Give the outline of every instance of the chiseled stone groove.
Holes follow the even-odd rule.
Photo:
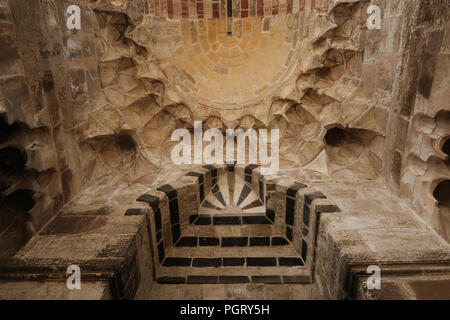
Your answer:
[[[292,276],[288,275],[284,276],[276,275],[258,275],[250,276],[244,275],[240,276],[234,275],[221,275],[219,276],[215,275],[209,276],[194,276],[188,275],[185,277],[159,277],[157,281],[160,284],[220,284],[243,283],[263,283],[272,284],[276,283],[283,284],[296,284],[309,283],[309,279],[305,277],[301,276]]]
[[[161,266],[168,267],[215,267],[213,268],[230,266],[228,259],[233,258],[235,259],[240,258],[245,260],[245,263],[239,266],[251,268],[252,267],[275,267],[304,266],[303,260],[299,257],[211,257],[213,258],[205,257],[166,257]]]
[[[185,237],[181,237],[174,247],[203,247],[214,246],[231,247],[235,246],[239,247],[246,246],[254,247],[269,246],[285,246],[290,244],[285,238],[272,236],[244,237],[207,237],[187,236]]]
[[[193,222],[194,225],[213,225],[217,226],[222,225],[258,225],[273,224],[266,216],[249,216],[245,215],[239,216],[214,216],[203,214],[198,216]]]

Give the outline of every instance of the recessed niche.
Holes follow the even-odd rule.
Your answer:
[[[12,130],[12,126],[10,126],[4,118],[5,117],[0,116],[0,143],[4,142],[8,139],[11,134]]]
[[[15,210],[22,212],[27,212],[33,208],[35,204],[35,202],[33,198],[33,191],[29,190],[21,189],[15,191],[9,195],[5,197],[5,201],[8,207]]]
[[[262,21],[262,28],[261,26],[262,31],[260,32],[265,33],[269,33],[270,31],[270,17],[264,17]]]
[[[342,145],[345,139],[345,132],[342,128],[336,127],[335,127],[328,130],[324,138],[327,145],[334,146],[334,147]]]
[[[127,134],[122,133],[118,135],[117,139],[117,143],[119,147],[122,151],[128,151],[133,150],[136,148],[136,144],[132,137],[131,136]]]
[[[448,136],[443,139],[441,150],[447,155],[450,156],[450,136]]]
[[[7,147],[0,150],[0,172],[6,175],[16,175],[21,173],[25,170],[25,166],[27,161],[26,153],[21,152],[19,149],[12,147]]]
[[[433,192],[433,194],[434,198],[438,201],[438,205],[441,206],[446,207],[450,207],[450,180],[444,180],[437,185]]]

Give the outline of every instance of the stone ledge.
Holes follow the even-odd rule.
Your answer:
[[[413,212],[391,193],[375,184],[371,186],[366,185],[364,189],[355,189],[350,185],[337,183],[331,184],[321,183],[313,186],[323,191],[332,202],[337,204],[342,210],[339,214],[321,212],[317,239],[315,268],[314,275],[317,283],[319,295],[329,299],[341,299],[354,297],[354,293],[349,292],[352,270],[359,266],[378,265],[382,266],[382,277],[386,267],[388,273],[397,270],[395,276],[418,276],[423,272],[415,266],[421,265],[431,269],[435,266],[446,265],[450,262],[450,246],[442,238],[415,216]],[[389,203],[390,208],[385,207],[384,203]]]
[[[370,265],[377,265],[377,263],[360,265],[354,265],[350,267],[347,285],[348,295],[350,299],[386,300],[421,299],[429,299],[450,300],[450,259],[446,262],[438,261],[432,262],[397,264],[379,264],[382,271],[381,290],[367,290],[366,281],[370,275],[366,271]],[[433,293],[426,289],[426,284],[433,284]],[[405,283],[409,288],[404,289]]]
[[[30,282],[30,289],[34,286],[31,282],[44,282],[55,281],[59,283],[57,291],[64,287],[67,276],[67,269],[70,264],[80,266],[82,283],[90,283],[91,290],[106,283],[111,299],[133,299],[141,288],[141,284],[146,281],[145,276],[147,265],[148,246],[147,231],[144,225],[145,218],[141,217],[100,216],[104,223],[83,229],[77,228],[67,228],[66,221],[61,221],[67,218],[83,221],[91,216],[80,216],[58,216],[44,229],[42,233],[37,235],[20,251],[12,259],[5,261],[0,261],[0,278],[2,285],[8,287],[8,283],[12,283],[17,281]],[[12,299],[20,292],[0,292],[0,296],[5,299]],[[30,299],[36,294],[30,291]],[[68,295],[70,290],[66,290]]]

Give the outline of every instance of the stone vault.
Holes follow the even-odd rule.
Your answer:
[[[293,298],[301,296],[335,298],[383,298],[366,291],[361,271],[369,264],[382,264],[388,271],[389,294],[409,298],[412,291],[419,298],[425,285],[442,280],[441,288],[448,288],[450,223],[449,154],[450,121],[449,78],[450,33],[448,23],[448,2],[435,0],[271,0],[71,0],[0,0],[0,194],[0,260],[0,297],[24,285],[34,287],[38,296],[43,287],[58,288],[68,262],[81,264],[91,285],[86,294],[96,298],[151,298],[175,294],[166,285],[214,282],[229,291],[232,284],[277,284],[280,297]],[[193,133],[194,121],[201,121],[204,129],[273,129],[280,129],[280,171],[272,176],[261,175],[258,166],[173,165],[171,133],[176,129],[187,129]],[[80,6],[81,30],[67,30],[67,7]],[[368,8],[372,3],[381,9],[381,29],[367,28]],[[56,288],[55,297],[80,298]],[[395,276],[412,275],[399,282]],[[444,280],[433,277],[438,270]]]

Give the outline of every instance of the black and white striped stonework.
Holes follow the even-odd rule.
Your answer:
[[[168,183],[156,189],[167,197],[163,205],[157,195],[145,194],[138,198],[139,202],[148,203],[152,210],[130,209],[125,215],[147,215],[148,231],[152,238],[150,250],[155,259],[155,280],[161,284],[209,284],[232,283],[277,283],[281,284],[306,283],[312,281],[312,252],[314,244],[315,226],[317,215],[321,212],[335,212],[340,210],[334,204],[316,204],[316,200],[327,199],[321,192],[310,192],[306,185],[296,181],[286,189],[280,189],[273,183],[266,183],[263,177],[255,173],[256,165],[251,165],[238,169],[232,164],[220,170],[213,166],[205,166],[201,170],[188,172],[185,176],[195,178],[197,189],[198,211],[186,214],[182,192]],[[284,202],[283,209],[274,205],[274,193]],[[307,189],[301,197],[297,195]]]

